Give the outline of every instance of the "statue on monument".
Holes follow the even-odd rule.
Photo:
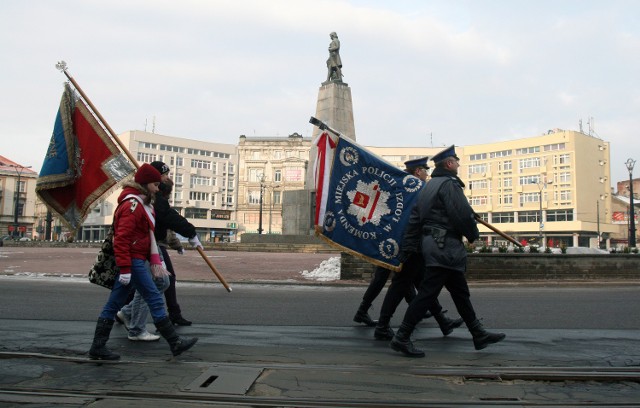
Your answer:
[[[341,73],[342,64],[339,52],[340,48],[340,42],[336,33],[331,31],[330,36],[331,40],[330,44],[328,48],[329,52],[329,57],[327,61],[328,74],[326,82],[342,82],[342,71]]]

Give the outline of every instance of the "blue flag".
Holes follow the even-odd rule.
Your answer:
[[[323,203],[318,196],[318,205],[324,206],[320,211],[324,216],[316,222],[316,233],[337,248],[376,264],[398,272],[402,266],[397,259],[404,231],[409,219],[411,210],[424,183],[419,179],[392,165],[350,140],[340,137],[334,152],[333,162],[329,174],[329,187],[326,191],[326,198]]]

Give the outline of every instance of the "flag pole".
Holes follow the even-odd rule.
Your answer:
[[[501,231],[492,225],[485,221],[478,215],[476,213],[475,217],[476,221],[477,221],[488,228],[495,232],[499,235],[511,242],[515,245],[519,247],[520,247],[524,246],[512,237]]]
[[[100,122],[110,134],[112,138],[118,145],[126,155],[130,161],[134,164],[136,168],[140,167],[137,161],[126,147],[122,143],[117,136],[115,132],[109,125],[96,108],[72,76],[67,72],[67,65],[65,61],[60,61],[56,64],[56,68],[65,74],[65,75],[74,86],[84,100],[89,106]],[[217,270],[206,256],[202,250],[198,247],[198,252],[226,289],[231,293],[231,289],[221,274]]]
[[[137,161],[119,139],[114,131],[109,125],[84,92],[72,76],[68,73],[67,69],[67,65],[65,61],[60,61],[56,64],[56,68],[63,72],[92,110],[93,112],[98,118],[100,122],[106,129],[110,134],[112,138],[118,145],[127,156],[131,162],[135,165],[136,169],[140,167]]]

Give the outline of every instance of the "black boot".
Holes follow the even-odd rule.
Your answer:
[[[381,316],[376,326],[374,333],[374,338],[377,340],[389,340],[393,339],[395,333],[390,327],[389,322],[390,324],[390,317],[385,316]]]
[[[176,317],[172,317],[171,320],[174,325],[181,326],[191,326],[192,324],[192,322],[184,318],[180,315]]]
[[[454,329],[460,327],[464,322],[462,318],[456,319],[449,319],[442,311],[433,315],[439,326],[444,336],[446,336],[452,333]]]
[[[393,350],[402,352],[405,355],[409,357],[424,357],[425,353],[421,350],[415,348],[410,338],[412,332],[415,327],[407,324],[408,323],[403,322],[395,335],[391,341],[390,346]]]
[[[191,338],[185,338],[178,336],[172,323],[169,317],[168,317],[155,324],[156,327],[160,333],[166,340],[170,346],[173,356],[177,356],[191,348],[196,343],[198,339],[197,337]]]
[[[495,333],[487,332],[480,321],[477,319],[469,326],[469,330],[473,337],[474,346],[476,350],[480,350],[485,348],[490,344],[496,343],[501,341],[507,336],[503,333]]]
[[[375,327],[378,321],[374,321],[368,314],[368,310],[371,306],[371,304],[367,304],[363,301],[360,305],[353,319],[356,323],[363,323],[370,327]]]
[[[93,341],[89,353],[91,359],[100,360],[117,360],[121,357],[119,355],[111,352],[106,346],[111,331],[114,323],[113,320],[102,318],[98,318]]]

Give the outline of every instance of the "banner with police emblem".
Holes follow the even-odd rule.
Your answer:
[[[408,221],[411,209],[423,184],[421,180],[394,166],[346,138],[340,137],[335,150],[331,171],[324,174],[329,178],[326,200],[322,201],[317,196],[317,205],[322,206],[323,218],[316,221],[316,233],[335,247],[378,265],[398,272],[402,267],[397,259],[403,234]]]

